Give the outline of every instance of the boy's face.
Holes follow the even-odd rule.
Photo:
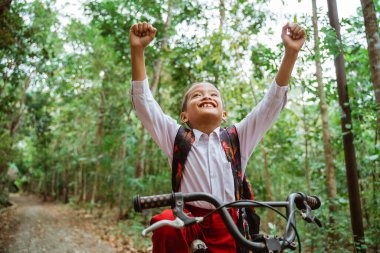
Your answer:
[[[181,114],[181,119],[182,123],[188,123],[192,127],[196,128],[197,125],[202,124],[207,124],[220,126],[221,121],[226,119],[227,113],[223,109],[223,104],[219,90],[213,85],[209,83],[197,83],[190,88],[186,95],[187,99],[185,109]]]

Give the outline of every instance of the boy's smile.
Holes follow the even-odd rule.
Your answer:
[[[215,108],[217,107],[216,103],[215,103],[211,101],[206,101],[201,103],[198,105],[198,106],[202,108]]]

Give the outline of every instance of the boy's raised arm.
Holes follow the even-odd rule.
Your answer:
[[[165,114],[153,96],[150,90],[146,72],[144,57],[144,48],[149,45],[156,35],[157,30],[151,25],[145,22],[133,25],[130,30],[131,60],[132,58],[132,79],[130,95],[136,112],[141,122],[161,149],[168,157],[171,161],[173,151],[174,139],[178,130],[179,126],[176,120]]]
[[[288,22],[282,29],[281,37],[285,48],[285,54],[277,74],[265,97],[260,102],[242,121],[236,124],[237,129],[239,136],[241,157],[242,161],[242,167],[243,171],[254,149],[264,135],[272,126],[278,117],[286,102],[286,95],[291,74],[295,64],[298,54],[306,39],[306,35],[302,28],[296,24],[290,25]]]
[[[145,22],[144,23],[140,23],[133,25],[130,29],[130,35],[129,33],[130,39],[131,50],[132,70],[132,81],[141,81],[145,79],[146,75],[144,55],[144,50],[146,46],[150,44],[150,43],[154,38],[156,34],[157,30],[151,25]]]
[[[282,29],[281,37],[285,48],[285,54],[281,64],[279,70],[275,79],[277,84],[280,86],[284,86],[288,85],[291,75],[294,66],[299,52],[303,45],[306,39],[306,34],[302,28],[297,24],[291,24],[287,23]]]

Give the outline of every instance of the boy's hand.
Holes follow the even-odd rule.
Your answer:
[[[152,26],[152,25],[145,22],[141,23],[138,23],[133,25],[130,29],[130,44],[132,48],[140,48],[144,49],[154,38],[156,34],[157,30],[157,29]]]
[[[289,22],[284,26],[283,25],[281,37],[286,50],[294,51],[295,52],[299,52],[305,41],[307,37],[305,31],[296,23],[291,25]]]

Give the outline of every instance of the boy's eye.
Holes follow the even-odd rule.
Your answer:
[[[193,94],[192,98],[199,97],[201,95],[198,93],[194,93],[196,94]]]
[[[218,94],[216,93],[212,93],[211,96],[218,97]]]

